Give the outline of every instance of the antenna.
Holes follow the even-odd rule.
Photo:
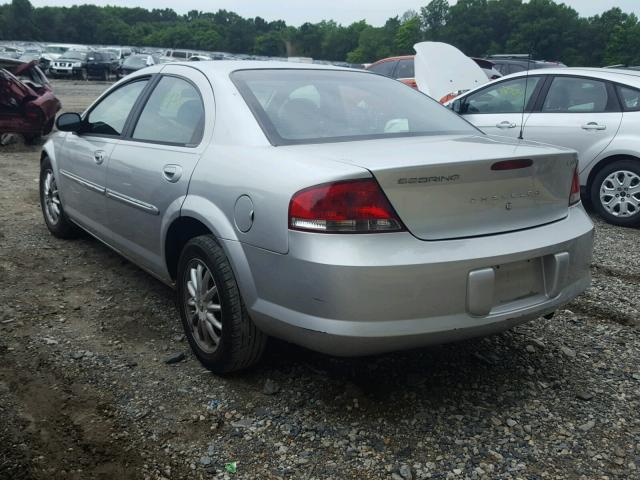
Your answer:
[[[532,59],[532,49],[531,47],[529,53],[527,57],[527,67],[525,79],[525,87],[523,99],[523,105],[522,109],[520,130],[519,134],[518,139],[523,140],[524,119],[527,101],[528,82],[530,67]]]

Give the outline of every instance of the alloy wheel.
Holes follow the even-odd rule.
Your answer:
[[[637,215],[640,211],[640,176],[633,172],[626,170],[620,170],[611,173],[603,181],[600,188],[600,201],[604,209],[610,214],[616,217],[627,218]]]
[[[56,225],[59,221],[61,213],[60,202],[57,185],[52,170],[45,170],[45,177],[42,188],[43,188],[43,194],[45,209],[45,213],[49,222],[53,225]]]
[[[212,274],[208,267],[200,259],[194,259],[189,262],[184,281],[186,286],[184,295],[185,309],[193,337],[199,348],[208,353],[216,352],[221,341],[222,331],[222,312],[220,296]]]

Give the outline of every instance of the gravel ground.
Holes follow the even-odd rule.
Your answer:
[[[638,328],[640,321],[640,262],[637,250],[640,231],[609,226],[596,219],[597,234],[593,267],[594,287],[550,320],[542,319],[493,337],[408,352],[358,359],[332,358],[279,342],[272,342],[262,363],[250,372],[222,378],[205,371],[192,356],[182,334],[171,290],[91,238],[61,242],[47,233],[38,206],[38,149],[17,144],[0,149],[0,318],[0,479],[180,479],[184,478],[391,479],[457,478],[484,479],[553,479],[640,478],[640,388]],[[99,83],[56,82],[57,91],[67,110],[80,110],[107,86]]]

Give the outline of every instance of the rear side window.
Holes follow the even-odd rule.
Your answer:
[[[373,65],[368,69],[375,73],[390,77],[392,76],[395,67],[398,62],[396,61],[385,61],[378,64]]]
[[[399,61],[398,66],[396,70],[395,77],[399,79],[406,79],[415,77],[414,61],[413,59],[404,59]]]
[[[609,101],[606,84],[604,82],[592,79],[579,78],[575,77],[555,77],[543,104],[542,111],[546,113],[583,113],[604,112]]]
[[[624,111],[640,111],[640,90],[625,86],[617,85],[616,87],[621,100]]]
[[[127,119],[137,99],[146,85],[148,80],[144,79],[127,84],[119,88],[108,95],[90,112],[87,118],[83,133],[90,134],[117,136],[121,135]]]
[[[161,79],[150,96],[139,118],[132,137],[138,140],[161,143],[184,145],[195,145],[199,143],[202,137],[204,125],[204,106],[199,92],[192,84],[181,78],[166,76]]]

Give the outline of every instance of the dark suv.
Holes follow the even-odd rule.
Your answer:
[[[103,80],[107,81],[116,76],[119,66],[119,60],[113,52],[107,51],[94,51],[89,54],[86,67],[88,77],[97,77]]]
[[[506,75],[527,70],[527,63],[529,70],[566,67],[567,66],[560,62],[553,62],[541,60],[533,60],[526,54],[501,54],[497,55],[492,55],[485,57],[494,64],[494,68],[500,72],[503,76]]]

